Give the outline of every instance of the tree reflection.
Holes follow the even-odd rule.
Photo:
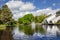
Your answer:
[[[20,25],[19,28],[20,31],[22,31],[27,35],[33,35],[35,31],[36,32],[40,32],[42,34],[46,33],[45,32],[44,28],[40,25],[36,25],[35,30],[34,28],[33,30],[31,25]]]
[[[41,26],[43,25],[36,25],[36,29],[35,27],[36,32],[40,32],[41,34],[45,34],[45,31],[43,27]]]
[[[34,34],[34,30],[32,29],[31,25],[21,25],[20,24],[19,29],[25,33],[27,35],[33,35]]]

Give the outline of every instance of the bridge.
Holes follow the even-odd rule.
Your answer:
[[[57,30],[59,33],[60,31],[56,24],[60,19],[60,11],[58,12],[57,12],[53,14],[52,14],[48,17],[42,22],[43,26],[44,29],[49,33],[51,33],[56,34]],[[45,24],[45,25],[44,26],[44,24]],[[53,25],[54,24],[56,25]]]
[[[46,18],[42,23],[43,24],[54,24],[58,21],[60,20],[60,14],[59,16],[60,12],[59,14],[55,13],[54,14]]]

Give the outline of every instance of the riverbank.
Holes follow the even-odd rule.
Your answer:
[[[1,31],[0,29],[0,40],[13,40],[12,30],[11,32],[8,27],[7,29],[6,27],[6,29]]]

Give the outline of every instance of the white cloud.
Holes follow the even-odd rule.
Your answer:
[[[48,8],[44,9],[40,9],[35,11],[34,14],[35,16],[39,15],[38,16],[43,13],[48,15],[49,13],[53,11],[52,8]]]
[[[9,1],[9,2],[5,4],[7,4],[9,8],[14,9],[19,9],[20,11],[29,10],[34,10],[35,8],[35,6],[31,3],[27,2],[29,3],[25,3],[21,1]]]
[[[20,9],[21,10],[25,11],[30,10],[34,10],[35,8],[35,6],[31,3],[27,3],[23,5],[22,5]]]
[[[34,16],[38,16],[42,14],[44,14],[48,15],[53,14],[60,10],[60,9],[57,9],[53,10],[53,9],[49,7],[49,8],[44,9],[40,9],[33,12],[32,12]]]
[[[13,14],[13,18],[16,19],[20,18],[18,17],[23,17],[26,13],[25,12],[34,10],[35,9],[35,5],[34,7],[33,3],[28,3],[30,2],[25,3],[21,1],[16,1],[12,0],[14,1],[10,1],[6,3],[11,10]]]
[[[16,21],[19,17],[20,18],[29,13],[32,13],[34,16],[38,16],[43,13],[48,14],[46,15],[54,13],[56,10],[52,10],[52,8],[51,7],[44,9],[40,9],[35,11],[31,11],[34,10],[36,7],[32,4],[34,3],[28,3],[30,2],[25,3],[21,1],[10,1],[6,3],[11,10],[13,14],[13,17]]]
[[[9,1],[9,2],[5,4],[9,5],[7,6],[12,9],[13,8],[19,8],[23,5],[25,4],[21,1]]]

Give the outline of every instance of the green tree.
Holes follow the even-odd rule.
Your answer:
[[[7,5],[3,5],[1,9],[0,10],[0,25],[3,24],[1,25],[5,25],[12,28],[12,27],[16,26],[16,21],[11,17],[13,16],[11,11],[8,7]]]
[[[1,15],[2,11],[0,8],[0,13]]]
[[[59,20],[54,24],[57,24],[57,26],[60,30],[60,20]]]
[[[4,23],[6,23],[10,21],[11,18],[12,20],[12,16],[13,16],[11,11],[10,10],[7,5],[4,5],[0,11],[1,11],[0,16],[0,20]]]
[[[25,21],[26,20],[29,20],[30,22],[34,21],[34,16],[32,14],[28,14],[24,16]]]
[[[38,23],[42,23],[43,21],[47,16],[44,14],[39,15],[41,16],[36,16],[35,18],[35,22]]]
[[[28,14],[23,17],[18,19],[18,23],[27,25],[28,24],[29,24],[34,21],[34,16],[32,14]]]
[[[58,21],[57,22],[56,24],[60,24],[60,20]]]
[[[0,8],[0,18],[1,16],[2,10]],[[0,24],[3,24],[2,20],[0,20]]]

